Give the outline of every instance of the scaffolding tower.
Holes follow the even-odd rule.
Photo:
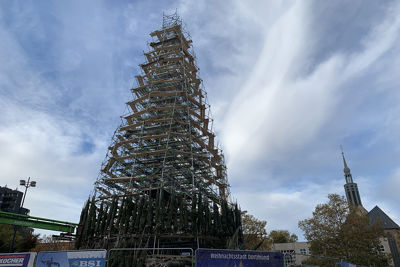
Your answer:
[[[155,31],[150,34],[153,40],[149,45],[151,51],[144,53],[147,62],[140,65],[143,74],[136,76],[138,87],[131,89],[133,100],[126,102],[129,112],[122,117],[123,121],[114,134],[113,138],[95,185],[95,200],[104,200],[115,197],[138,196],[154,196],[160,192],[174,193],[187,196],[189,203],[192,195],[198,193],[217,204],[227,200],[229,193],[226,170],[223,153],[215,144],[215,135],[212,130],[212,121],[207,100],[206,93],[202,87],[202,82],[198,75],[198,68],[195,63],[195,58],[189,34],[184,31],[180,18],[175,14],[170,16],[164,15],[162,29]]]

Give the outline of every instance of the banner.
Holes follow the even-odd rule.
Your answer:
[[[35,252],[29,252],[25,253],[6,253],[4,254],[0,253],[0,267],[31,267],[35,266],[33,265],[36,254]]]
[[[196,267],[212,267],[216,266],[223,267],[283,267],[283,257],[282,253],[278,252],[256,251],[227,250],[219,250],[198,249],[196,252]]]
[[[74,251],[52,252],[39,252],[37,258],[36,263],[36,267],[89,267],[104,267],[105,265],[106,250],[88,250],[86,251]]]

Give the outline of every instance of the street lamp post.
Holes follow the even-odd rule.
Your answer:
[[[29,176],[28,181],[22,180],[20,180],[20,185],[25,187],[25,190],[21,204],[19,208],[18,213],[22,212],[22,210],[24,203],[28,187],[36,187],[36,181],[30,181],[30,177]],[[9,252],[12,253],[14,249],[14,244],[16,236],[17,228],[16,224],[15,226],[14,224],[14,232],[12,240],[10,246]]]

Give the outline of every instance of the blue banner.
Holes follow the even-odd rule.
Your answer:
[[[74,251],[52,252],[39,252],[37,258],[35,267],[98,267],[105,267],[106,250],[95,250],[91,251],[89,250],[87,251]]]
[[[198,249],[196,252],[196,267],[215,267],[213,266],[225,267],[283,267],[284,266],[282,253],[278,252],[256,251],[230,250],[219,250]]]
[[[36,253],[32,252],[33,253],[10,253],[0,254],[0,267],[33,267],[34,259],[35,259]]]

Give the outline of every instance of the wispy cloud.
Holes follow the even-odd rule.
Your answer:
[[[309,194],[308,188],[301,187],[301,183],[308,183],[311,189],[313,183],[321,184],[317,198],[310,199],[308,209],[323,201],[322,197],[334,192],[343,194],[343,187],[328,187],[333,175],[334,183],[344,183],[341,171],[338,149],[340,143],[344,143],[348,150],[356,150],[357,156],[368,151],[370,162],[357,168],[358,172],[366,173],[371,170],[374,163],[379,164],[378,158],[386,153],[398,156],[398,148],[391,146],[398,141],[389,143],[383,140],[392,139],[393,131],[399,128],[391,112],[397,109],[396,101],[390,101],[390,97],[399,98],[395,87],[400,83],[392,80],[383,88],[375,86],[384,77],[396,77],[397,57],[393,52],[398,45],[399,21],[397,15],[400,7],[396,4],[387,7],[373,23],[365,22],[369,27],[353,34],[361,38],[344,40],[340,49],[319,52],[318,58],[314,58],[321,36],[314,31],[315,23],[313,19],[315,5],[310,2],[284,3],[274,20],[270,17],[260,18],[255,10],[247,6],[238,12],[249,16],[242,23],[259,34],[258,38],[245,41],[261,48],[261,52],[248,52],[250,59],[241,58],[237,64],[232,64],[232,57],[225,61],[234,75],[232,82],[223,79],[218,85],[223,83],[235,93],[228,99],[225,107],[221,109],[217,123],[223,145],[227,154],[232,191],[238,196],[246,196],[244,208],[251,208],[265,219],[271,218],[271,227],[279,228],[283,221],[282,217],[268,209],[250,203],[264,203],[268,206],[273,195],[283,212],[287,204],[290,209],[305,212],[303,198]],[[235,45],[230,51],[236,51],[246,47],[240,35],[236,35],[231,31],[225,31],[233,34],[228,39]],[[288,228],[295,229],[299,215],[294,217]],[[379,200],[370,194],[364,195],[371,199],[365,203],[375,203]],[[336,32],[347,31],[346,35],[352,36],[343,24]],[[235,84],[237,76],[242,80],[241,84]],[[358,18],[367,19],[367,15],[361,14]],[[265,26],[260,29],[254,21]],[[245,65],[251,72],[241,70]],[[383,166],[376,166],[374,171],[378,171]],[[373,175],[369,179],[382,179]],[[330,23],[328,16],[325,21],[320,23]],[[354,25],[365,21],[353,21]],[[222,57],[215,56],[218,63]],[[259,200],[262,195],[266,201]],[[387,91],[382,96],[382,89]],[[386,68],[376,68],[382,65]]]
[[[397,17],[393,15],[399,7],[390,8],[387,17],[381,24],[373,28],[363,41],[364,45],[360,52],[347,54],[338,53],[319,63],[311,74],[304,76],[296,76],[296,70],[307,66],[303,54],[307,54],[307,41],[312,38],[311,29],[306,29],[308,15],[301,3],[296,3],[272,25],[265,41],[265,46],[256,63],[254,70],[231,104],[230,109],[227,113],[223,136],[224,143],[232,162],[245,160],[253,162],[262,155],[267,158],[274,157],[279,157],[281,153],[287,154],[304,147],[309,143],[314,141],[322,127],[326,127],[328,122],[334,120],[333,116],[343,103],[343,97],[351,95],[343,90],[353,90],[357,88],[347,88],[346,84],[360,78],[364,78],[365,72],[390,49],[394,46],[399,29],[399,22]]]
[[[69,199],[69,205],[76,205],[84,200],[89,195],[91,186],[104,152],[105,142],[100,139],[89,139],[93,144],[93,150],[89,151],[84,147],[85,133],[80,127],[67,121],[60,121],[44,113],[20,107],[1,101],[0,112],[9,120],[1,120],[2,126],[0,130],[0,140],[2,160],[0,162],[0,166],[2,170],[1,179],[3,186],[7,184],[11,189],[16,187],[19,179],[25,179],[31,177],[37,181],[38,188],[31,189],[29,193],[29,201],[27,205],[36,216],[50,216],[51,211],[58,207],[60,199]],[[62,215],[65,219],[76,220],[78,215],[76,209],[71,209]],[[50,207],[47,214],[43,212]],[[44,197],[48,197],[46,201],[42,201]]]

